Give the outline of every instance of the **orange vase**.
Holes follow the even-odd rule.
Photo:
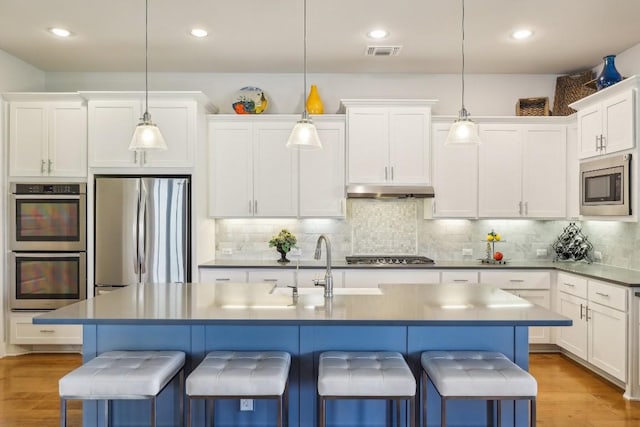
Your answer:
[[[310,91],[306,101],[306,109],[309,114],[323,114],[323,104],[318,92],[316,85],[311,85]]]

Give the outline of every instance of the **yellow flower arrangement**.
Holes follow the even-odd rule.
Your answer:
[[[286,229],[282,229],[277,235],[273,236],[269,242],[269,247],[276,247],[277,249],[287,253],[295,246],[297,242],[297,238],[291,232]]]

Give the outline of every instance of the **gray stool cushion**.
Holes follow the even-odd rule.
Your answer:
[[[330,351],[321,354],[319,360],[318,393],[322,396],[372,396],[389,397],[412,396],[416,394],[416,381],[402,355],[396,352],[348,352]]]
[[[109,351],[101,354],[63,377],[59,382],[59,393],[61,397],[85,399],[122,399],[157,395],[183,367],[185,360],[185,353],[180,351]]]
[[[283,394],[288,377],[291,360],[290,353],[275,351],[215,351],[207,354],[205,358],[188,377],[186,381],[186,394],[190,396],[277,396]]]
[[[449,397],[462,396],[475,397],[521,397],[537,395],[537,382],[530,374],[512,362],[504,355],[498,352],[476,351],[428,351],[421,354],[421,365],[442,396]]]

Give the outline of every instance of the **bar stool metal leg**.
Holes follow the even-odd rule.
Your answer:
[[[66,399],[62,398],[60,400],[60,426],[62,427],[66,427]]]
[[[108,427],[110,424],[110,418],[109,414],[110,410],[110,400],[105,400],[104,422],[105,427]]]
[[[156,397],[154,396],[151,400],[151,423],[150,423],[152,427],[156,427]]]
[[[501,425],[501,401],[499,398],[497,401],[497,427],[501,427],[502,423]]]
[[[446,398],[442,396],[441,397],[441,427],[446,427]]]

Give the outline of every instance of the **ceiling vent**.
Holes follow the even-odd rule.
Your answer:
[[[399,54],[402,46],[367,46],[365,53],[366,56],[395,56]]]

